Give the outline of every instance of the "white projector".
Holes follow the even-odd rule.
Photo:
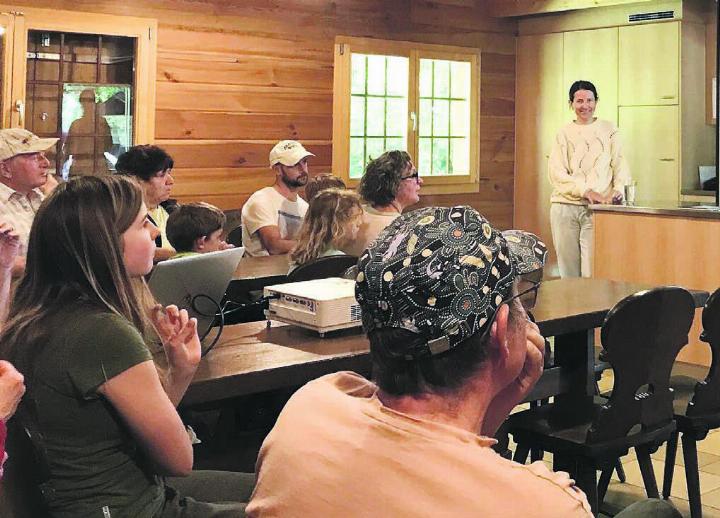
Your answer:
[[[361,312],[360,307],[355,298],[355,281],[339,278],[327,278],[268,286],[264,288],[264,297],[272,297],[268,308],[265,312],[267,318],[293,324],[319,332],[321,337],[328,331],[361,326]]]

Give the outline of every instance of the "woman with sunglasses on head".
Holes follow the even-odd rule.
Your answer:
[[[575,120],[567,124],[558,132],[548,161],[548,173],[553,189],[551,197],[550,219],[553,242],[556,250],[561,277],[590,277],[593,240],[593,223],[588,204],[616,204],[622,202],[624,186],[630,182],[628,167],[623,155],[618,129],[612,122],[598,119],[594,116],[598,95],[595,87],[590,81],[573,82],[569,90],[569,106],[575,113]]]
[[[126,176],[80,177],[58,187],[40,206],[30,234],[26,272],[18,287],[1,340],[3,357],[11,360],[25,376],[27,391],[15,418],[28,430],[41,468],[37,470],[44,505],[52,517],[96,516],[100,517],[241,516],[252,488],[253,476],[236,473],[192,472],[193,452],[188,434],[175,408],[191,382],[201,357],[195,319],[173,306],[154,305],[143,279],[152,267],[158,229],[149,221],[140,186]],[[164,349],[167,367],[160,377],[147,344],[154,332]],[[166,482],[164,476],[187,477]]]
[[[369,162],[358,187],[358,191],[363,200],[364,221],[359,231],[356,241],[347,252],[351,255],[360,256],[363,252],[387,226],[395,220],[406,208],[419,202],[419,194],[423,181],[414,165],[409,154],[404,151],[394,150],[386,152]]]

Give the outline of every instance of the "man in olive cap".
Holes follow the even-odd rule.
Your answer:
[[[50,163],[44,153],[57,144],[58,138],[40,138],[26,130],[18,128],[0,129],[0,220],[12,226],[20,238],[20,251],[14,270],[16,274],[24,269],[25,257],[30,230],[36,212],[44,197],[40,189],[47,181]]]

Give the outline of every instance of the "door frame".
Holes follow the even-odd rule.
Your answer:
[[[131,37],[136,40],[135,55],[133,123],[133,144],[153,144],[155,135],[156,74],[157,68],[157,20],[153,19],[115,15],[88,13],[27,7],[17,8],[0,4],[0,14],[12,16],[12,59],[5,62],[3,69],[3,78],[10,77],[8,98],[9,102],[3,104],[2,127],[24,127],[24,119],[15,107],[17,100],[26,103],[27,47],[28,31],[39,30]],[[5,101],[6,82],[3,81],[3,101]]]

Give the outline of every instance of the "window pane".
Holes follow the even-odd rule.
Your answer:
[[[429,175],[468,174],[470,159],[470,116],[471,68],[469,62],[432,59],[420,59],[420,69],[419,134],[420,138],[418,164],[427,164],[423,173]],[[449,137],[461,137],[456,140]]]
[[[387,59],[387,94],[390,95],[406,97],[408,90],[408,73],[409,59],[404,57],[389,56]]]
[[[385,106],[385,98],[375,98],[371,97],[367,99],[367,136],[384,136]]]
[[[435,100],[433,108],[433,136],[445,136],[449,135],[449,102],[445,100]]]
[[[367,140],[366,161],[377,158],[385,151],[383,138],[368,138]]]
[[[407,104],[406,99],[387,98],[386,125],[386,133],[388,136],[399,137],[404,137],[407,130]]]
[[[368,65],[367,69],[368,79],[367,77],[368,88],[367,93],[371,95],[385,95],[385,76],[386,56],[370,55],[367,57]]]
[[[451,69],[451,97],[456,98],[469,99],[470,95],[471,80],[470,67],[470,63],[453,61],[450,65]]]
[[[449,75],[450,71],[449,62],[444,60],[434,60],[434,89],[433,93],[434,97],[449,97],[450,90],[449,85],[450,77]]]
[[[419,93],[420,97],[432,97],[432,61],[427,59],[420,59],[419,84]]]
[[[470,117],[469,104],[467,101],[451,101],[450,135],[465,137],[469,136]]]
[[[350,136],[363,136],[365,127],[364,125],[365,109],[365,97],[353,96],[351,98],[350,127]]]
[[[406,150],[406,144],[404,138],[387,138],[385,146],[386,150]]]
[[[364,138],[350,138],[349,172],[350,178],[359,178],[362,176],[364,169]]]
[[[408,109],[408,80],[409,58],[394,56],[353,54],[351,60],[352,76],[350,110],[350,178],[361,177],[369,157],[375,158],[388,149],[407,149]]]
[[[451,147],[450,161],[450,174],[469,174],[469,139],[464,138],[462,139],[451,139],[450,143]]]
[[[352,54],[351,59],[351,94],[365,94],[365,74],[366,56],[362,54]]]
[[[428,175],[432,174],[431,153],[431,138],[419,138],[419,148],[416,166],[421,175]]]
[[[449,152],[448,139],[442,138],[433,138],[432,166],[433,174],[448,174],[448,156]]]
[[[419,105],[420,112],[419,115],[419,136],[432,136],[432,101],[429,99],[421,99]]]

